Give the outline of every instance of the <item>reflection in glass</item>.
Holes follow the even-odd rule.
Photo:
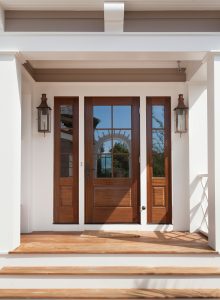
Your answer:
[[[153,177],[164,177],[165,175],[165,168],[164,149],[164,131],[162,130],[153,130],[152,133],[152,147],[153,165]]]
[[[124,178],[125,177],[129,177],[129,155],[115,154],[113,156],[113,173],[114,177],[120,177]]]
[[[65,129],[61,130],[61,134],[60,147],[61,147],[60,149],[61,153],[72,153],[72,148],[73,144],[72,143],[73,139],[72,130],[66,129],[68,130],[63,130]]]
[[[93,109],[93,125],[94,129],[99,128],[111,128],[111,106],[94,106]]]
[[[162,105],[153,105],[152,108],[152,128],[162,128],[160,129],[164,128],[164,106]]]
[[[112,155],[104,154],[97,156],[97,167],[95,168],[96,170],[96,177],[99,178],[103,178],[112,177]]]
[[[61,177],[72,177],[72,166],[73,168],[72,154],[70,153],[68,154],[61,154],[61,158],[60,156],[61,162]]]
[[[113,128],[131,128],[131,106],[120,106],[117,105],[113,106]]]
[[[72,123],[73,115],[72,106],[70,105],[61,105],[60,108],[60,118],[61,122],[60,127],[63,128],[72,128]]]
[[[94,153],[97,154],[106,153],[110,153],[112,149],[112,130],[103,130],[99,129],[101,130],[95,130],[94,133],[94,143],[93,141],[94,149]]]
[[[94,166],[95,173],[96,178],[130,177],[130,166],[131,144],[131,129],[125,129],[127,128],[131,128],[131,106],[94,106],[93,110],[94,134],[93,148],[94,158]]]

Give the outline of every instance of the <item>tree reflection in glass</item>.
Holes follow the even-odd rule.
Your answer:
[[[154,105],[156,106],[152,106],[152,147],[153,167],[153,177],[163,177],[165,176],[165,172],[164,145],[164,136],[165,132],[164,131],[164,106],[162,105]]]

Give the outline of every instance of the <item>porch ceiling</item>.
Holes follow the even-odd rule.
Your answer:
[[[169,68],[167,67],[173,68],[177,67],[177,61],[181,61],[184,68],[187,63],[191,63],[193,61],[202,61],[207,53],[205,52],[117,52],[111,51],[113,52],[23,52],[22,55],[24,59],[29,61],[33,68]]]
[[[57,0],[0,0],[0,4],[2,5],[4,9],[11,10],[70,10],[86,11],[97,10],[103,10],[104,6],[104,0],[61,0],[63,1]],[[199,1],[191,0],[180,1],[174,0],[124,0],[125,6],[125,10],[130,11],[168,10],[215,10],[220,9],[220,4],[219,0],[197,0]],[[118,2],[118,0],[112,0],[109,2]]]

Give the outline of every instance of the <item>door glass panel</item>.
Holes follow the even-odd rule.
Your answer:
[[[72,128],[73,124],[73,110],[72,105],[60,105],[60,121],[61,119],[60,128],[60,176],[63,177],[72,177],[73,159],[72,155],[73,151],[73,132]]]
[[[65,131],[61,130],[61,139],[60,144],[61,142],[61,148],[60,150],[62,154],[67,153],[72,153],[72,145],[73,147],[72,142],[73,138],[72,134],[72,130],[69,130]]]
[[[164,128],[164,106],[162,105],[153,105],[152,108],[152,128],[156,129],[157,128]]]
[[[113,157],[113,173],[114,177],[122,177],[122,178],[126,177],[130,177],[130,162],[129,155],[123,154],[114,154]]]
[[[111,106],[94,106],[93,109],[93,123],[94,129],[99,128],[110,128],[112,127],[111,116]]]
[[[114,107],[113,105],[113,128],[131,128],[131,106],[119,106],[115,105]]]
[[[153,177],[165,177],[165,169],[164,150],[164,130],[152,130],[152,144],[153,172]]]
[[[111,153],[112,149],[112,131],[110,130],[103,130],[99,129],[101,130],[95,130],[94,135],[94,142],[93,144],[94,150],[93,152],[98,154],[105,153]]]
[[[73,164],[72,157],[72,153],[68,153],[70,154],[61,154],[60,158],[61,160],[61,177],[72,177],[72,170]]]
[[[95,120],[96,124],[94,127],[94,135],[93,148],[94,158],[93,167],[95,171],[94,174],[96,178],[100,178],[129,177],[131,171],[130,162],[129,158],[131,154],[131,106],[120,106],[115,105],[111,106],[94,106],[93,111],[93,121]]]
[[[96,166],[95,170],[96,174],[95,174],[97,178],[107,178],[112,177],[112,155],[107,154],[103,154],[101,155],[97,155],[96,158]]]
[[[59,127],[64,128],[72,128],[72,120],[73,116],[72,107],[71,105],[61,105],[60,108],[60,114],[61,126]]]

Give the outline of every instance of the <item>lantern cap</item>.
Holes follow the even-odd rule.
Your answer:
[[[173,110],[182,109],[187,109],[189,108],[185,105],[184,101],[183,94],[179,94],[178,103],[177,107]]]
[[[41,101],[40,105],[36,108],[39,109],[47,109],[51,110],[51,108],[49,107],[47,103],[47,99],[46,94],[42,94]]]

